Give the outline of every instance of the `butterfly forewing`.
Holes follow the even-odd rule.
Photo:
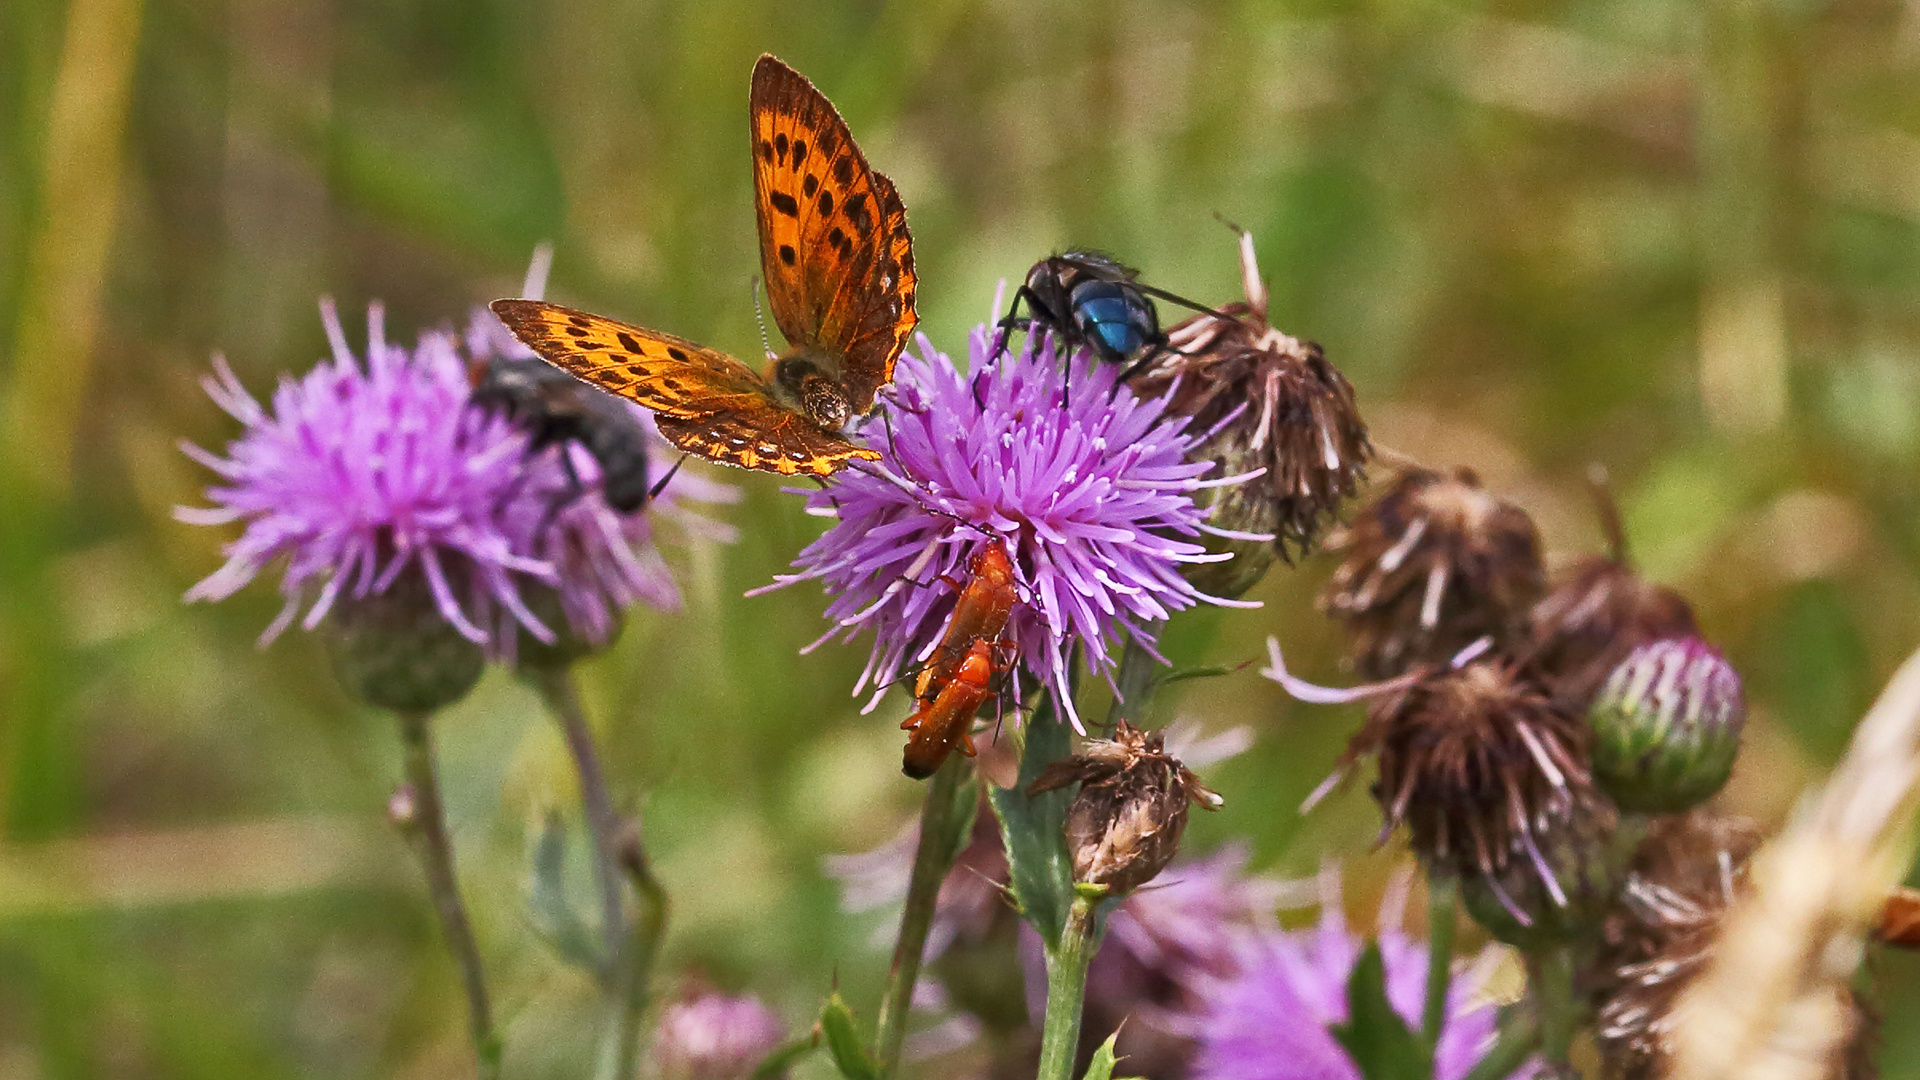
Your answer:
[[[542,358],[578,378],[636,402],[664,416],[691,418],[729,410],[756,409],[766,404],[770,393],[761,377],[745,365],[719,351],[667,334],[537,300],[495,300],[491,308],[507,327]]]
[[[856,413],[870,408],[878,388],[890,380],[893,363],[916,322],[913,302],[916,283],[904,211],[892,182],[868,165],[837,111],[806,79],[771,56],[762,56],[754,71],[750,107],[756,202],[764,273],[776,322],[789,342],[841,366],[836,373]]]

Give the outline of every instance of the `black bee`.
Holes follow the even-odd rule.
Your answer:
[[[582,382],[539,359],[498,357],[473,364],[473,388],[469,401],[477,408],[506,416],[530,435],[529,452],[576,442],[600,465],[602,494],[608,506],[627,515],[641,510],[660,488],[649,484],[646,429],[621,400]],[[583,487],[567,453],[559,457],[576,490]]]
[[[1003,331],[993,358],[1005,350],[1010,330],[1042,327],[1067,348],[1089,347],[1102,360],[1124,366],[1122,381],[1169,347],[1165,333],[1161,330],[1154,297],[1217,316],[1213,309],[1139,281],[1139,272],[1100,252],[1071,251],[1036,262],[1015,296],[1008,315],[997,324]],[[1019,312],[1024,300],[1029,314],[1021,319]]]

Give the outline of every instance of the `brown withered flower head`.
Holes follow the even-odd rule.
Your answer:
[[[1554,706],[1546,692],[1509,661],[1488,657],[1456,667],[1438,667],[1372,702],[1366,722],[1348,747],[1345,765],[1369,754],[1377,758],[1378,781],[1372,790],[1386,817],[1381,840],[1402,823],[1408,826],[1413,849],[1433,866],[1450,868],[1463,875],[1494,876],[1516,859],[1533,866],[1544,878],[1553,875],[1535,835],[1547,823],[1564,816],[1590,788],[1584,726]]]
[[[1246,580],[1241,592],[1259,578],[1275,556],[1288,561],[1310,550],[1345,500],[1353,496],[1373,450],[1350,383],[1315,344],[1278,331],[1268,321],[1268,294],[1257,265],[1250,232],[1239,230],[1245,300],[1219,309],[1224,318],[1203,313],[1168,330],[1169,351],[1128,383],[1140,396],[1155,397],[1171,391],[1170,411],[1191,418],[1189,430],[1212,433],[1190,456],[1219,462],[1216,476],[1236,476],[1264,468],[1264,475],[1242,484],[1206,489],[1214,504],[1213,522],[1226,530],[1273,535],[1273,541],[1227,538],[1221,546],[1237,555],[1233,562],[1206,565],[1201,572]],[[1201,586],[1229,596],[1234,584],[1210,580]]]
[[[1675,1002],[1707,966],[1725,914],[1747,888],[1747,862],[1763,841],[1758,825],[1746,818],[1700,809],[1685,814],[1656,817],[1635,853],[1625,885],[1606,920],[1593,995],[1598,1014],[1597,1041],[1608,1080],[1653,1080],[1666,1074]],[[1849,991],[1850,1034],[1842,1077],[1846,1080],[1870,1080],[1876,1074],[1869,1055],[1877,1032],[1877,1017],[1860,996]]]
[[[1575,564],[1533,610],[1534,637],[1529,650],[1531,660],[1565,707],[1583,712],[1612,669],[1638,647],[1663,638],[1690,638],[1699,633],[1690,605],[1677,592],[1640,577],[1625,560],[1611,557],[1592,557]]]
[[[1191,803],[1215,810],[1224,802],[1218,794],[1205,787],[1189,769],[1165,751],[1161,733],[1141,731],[1121,719],[1112,739],[1089,739],[1077,756],[1051,764],[1027,789],[1031,796],[1079,782],[1080,788],[1068,809],[1065,827],[1067,845],[1073,857],[1075,882],[1105,885],[1113,895],[1124,895],[1155,877],[1175,855]]]
[[[1628,880],[1606,922],[1595,1001],[1599,1014],[1597,1036],[1608,1076],[1620,1080],[1649,1080],[1662,1074],[1666,1053],[1663,1042],[1671,1025],[1671,1010],[1681,991],[1704,966],[1721,917],[1743,887],[1746,861],[1761,841],[1758,829],[1749,820],[1698,810],[1686,815],[1656,818],[1634,857]]]
[[[1531,661],[1565,707],[1583,713],[1610,672],[1635,649],[1656,639],[1698,637],[1699,631],[1691,607],[1676,591],[1643,579],[1631,566],[1620,516],[1606,484],[1605,472],[1596,467],[1590,479],[1599,516],[1610,550],[1606,556],[1582,559],[1557,576],[1550,592],[1533,607],[1532,618],[1533,636],[1527,651]]]
[[[1537,527],[1523,510],[1488,493],[1471,470],[1458,468],[1449,474],[1411,467],[1361,512],[1340,541],[1346,555],[1319,601],[1324,611],[1345,625],[1357,669],[1367,678],[1382,679],[1404,673],[1421,663],[1443,663],[1482,636],[1504,651],[1524,640],[1530,610],[1545,590]]]

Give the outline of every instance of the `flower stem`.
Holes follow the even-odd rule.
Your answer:
[[[612,991],[613,976],[626,939],[625,901],[617,851],[619,822],[596,751],[593,737],[569,665],[558,664],[522,667],[522,674],[534,687],[559,726],[577,774],[586,825],[592,841],[595,877],[600,895],[603,945],[606,967],[600,974]]]
[[[1574,968],[1570,951],[1565,947],[1549,947],[1529,957],[1530,990],[1539,1014],[1542,1055],[1549,1064],[1566,1065],[1578,1018],[1578,1009],[1573,987]]]
[[[1097,948],[1097,909],[1107,890],[1101,886],[1078,884],[1059,943],[1047,952],[1048,991],[1037,1080],[1071,1080],[1078,1052],[1088,966]]]
[[[638,1050],[638,1029],[644,1016],[651,965],[664,924],[667,904],[665,892],[651,873],[636,830],[624,842],[631,850],[623,853],[622,823],[613,801],[570,664],[528,665],[521,670],[556,720],[575,767],[586,824],[592,842],[595,876],[600,896],[604,962],[600,975],[606,1001],[595,1070],[596,1080],[628,1080],[633,1076]],[[622,863],[642,906],[629,926]]]
[[[1505,1080],[1518,1069],[1539,1045],[1541,1032],[1537,1018],[1529,1011],[1523,1008],[1511,1010],[1494,1044],[1466,1075],[1464,1080]]]
[[[638,1032],[648,1007],[652,968],[663,936],[670,906],[667,892],[654,874],[636,828],[626,834],[619,848],[619,859],[638,901],[621,973],[621,999],[615,1003],[620,1012],[610,1026],[618,1035],[602,1044],[598,1080],[627,1080],[635,1075],[639,1049]]]
[[[1429,1048],[1437,1047],[1446,1021],[1459,898],[1459,886],[1457,876],[1450,869],[1434,868],[1428,877],[1429,955],[1424,1007],[1422,1017],[1422,1033]]]
[[[952,837],[958,792],[971,770],[964,758],[952,755],[929,782],[922,813],[917,846],[896,946],[876,1025],[875,1048],[879,1077],[891,1077],[898,1064],[913,994],[941,886],[959,850]]]
[[[459,891],[435,766],[427,711],[405,711],[400,714],[405,773],[415,799],[419,854],[428,886],[448,947],[461,971],[468,1008],[471,1039],[478,1059],[478,1075],[484,1080],[498,1077],[502,1049],[493,1023],[479,950]]]

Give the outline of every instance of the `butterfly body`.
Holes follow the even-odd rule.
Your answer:
[[[763,374],[716,350],[671,335],[533,300],[500,300],[492,305],[502,322],[542,358],[576,377],[637,402],[657,413],[660,433],[682,449],[725,464],[786,474],[829,475],[853,459],[878,459],[879,453],[845,438],[845,424],[870,410],[915,324],[916,277],[904,208],[891,181],[868,165],[836,110],[804,77],[769,55],[755,66],[750,97],[750,126],[763,275],[775,321],[792,347]]]
[[[536,359],[496,357],[474,366],[470,405],[503,416],[528,433],[528,452],[535,453],[550,446],[580,445],[600,466],[602,494],[609,507],[629,515],[642,509],[651,495],[646,430],[627,406]],[[563,452],[561,462],[577,489],[580,485],[569,456]]]

